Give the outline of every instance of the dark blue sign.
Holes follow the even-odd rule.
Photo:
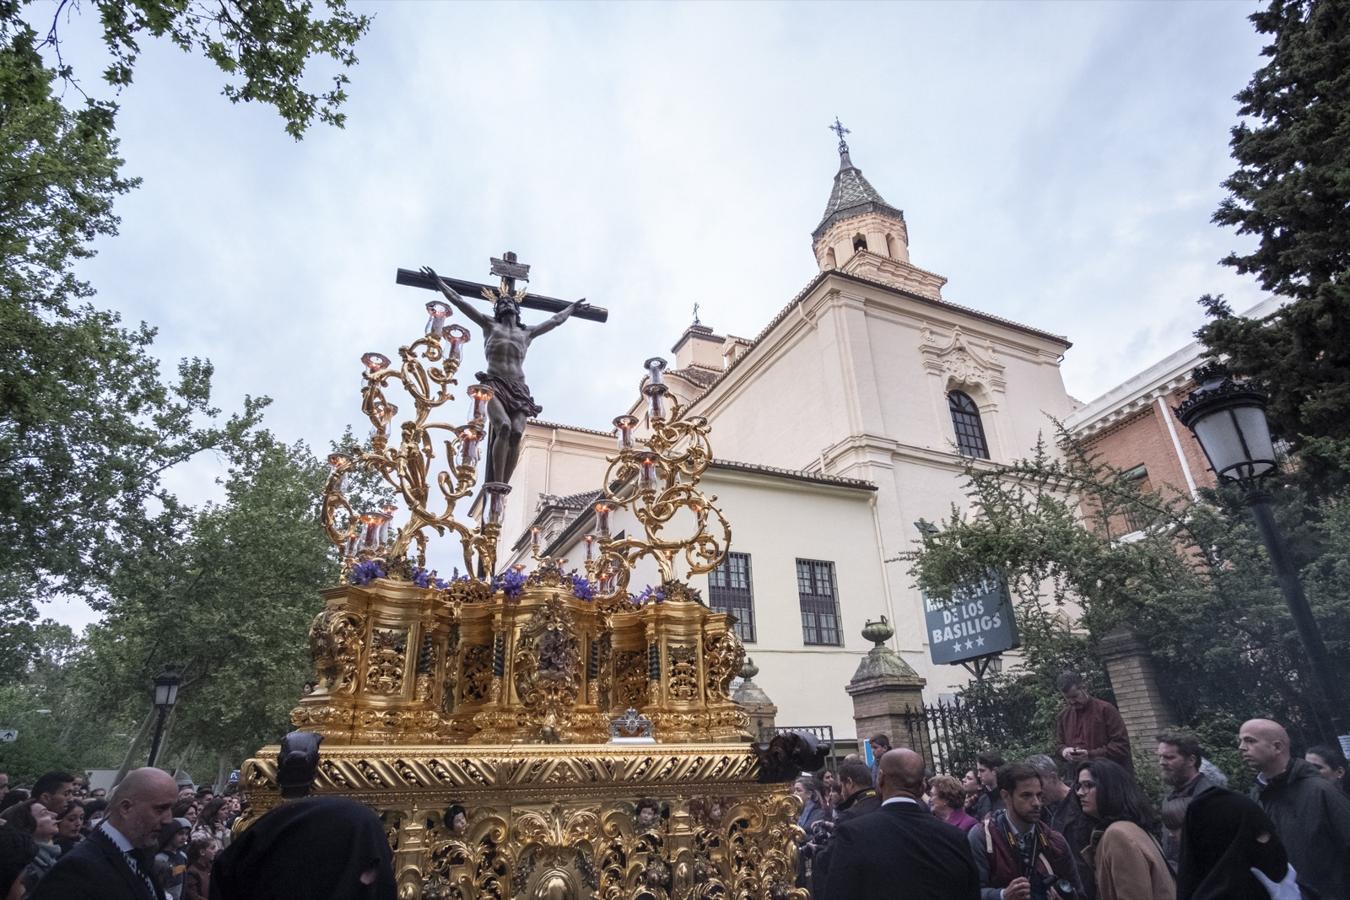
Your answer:
[[[937,600],[924,596],[926,626],[931,659],[936,664],[955,664],[1013,649],[1020,645],[1009,591],[1001,578],[992,576],[984,581],[955,592],[950,600]]]

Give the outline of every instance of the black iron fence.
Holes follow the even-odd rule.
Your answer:
[[[966,771],[975,767],[976,756],[986,750],[1018,746],[1024,742],[1031,724],[1025,711],[998,709],[982,702],[940,701],[936,704],[913,709],[900,716],[904,729],[903,733],[891,736],[893,745],[910,747],[922,753],[936,772],[960,778]]]

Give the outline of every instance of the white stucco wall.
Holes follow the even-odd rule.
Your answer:
[[[956,454],[946,392],[958,386],[978,403],[994,463],[1009,462],[1030,452],[1039,434],[1052,435],[1052,416],[1062,418],[1072,410],[1058,366],[1067,343],[1056,338],[838,275],[827,275],[709,391],[694,402],[689,412],[709,417],[713,451],[718,458],[861,479],[877,486],[875,493],[815,486],[777,476],[710,469],[704,490],[716,494],[733,527],[733,549],[751,554],[758,641],[748,648],[762,671],[756,680],[780,708],[780,724],[831,724],[839,737],[852,737],[852,703],[843,689],[867,648],[859,633],[865,620],[886,613],[897,629],[891,645],[927,680],[930,701],[969,681],[963,668],[930,664],[920,595],[913,585],[904,556],[915,549],[917,519],[939,522],[965,503],[962,458]],[[503,534],[508,548],[533,516],[540,493],[563,495],[600,487],[610,437],[531,424]],[[807,647],[803,644],[795,575],[797,557],[835,561],[845,647]],[[659,580],[651,563],[643,563],[632,580],[634,589]],[[584,556],[578,544],[565,553],[577,565]],[[615,529],[635,527],[616,518]],[[692,581],[706,591],[705,575]]]

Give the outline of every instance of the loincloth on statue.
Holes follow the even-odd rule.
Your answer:
[[[522,413],[529,417],[536,417],[544,409],[535,402],[525,381],[504,378],[480,371],[476,376],[480,383],[492,389],[494,397],[500,401],[507,414],[512,418]]]

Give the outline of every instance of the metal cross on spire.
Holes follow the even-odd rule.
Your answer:
[[[844,127],[837,116],[834,122],[828,129],[838,134],[840,144],[840,152],[846,152],[848,148],[844,136],[852,131]]]

